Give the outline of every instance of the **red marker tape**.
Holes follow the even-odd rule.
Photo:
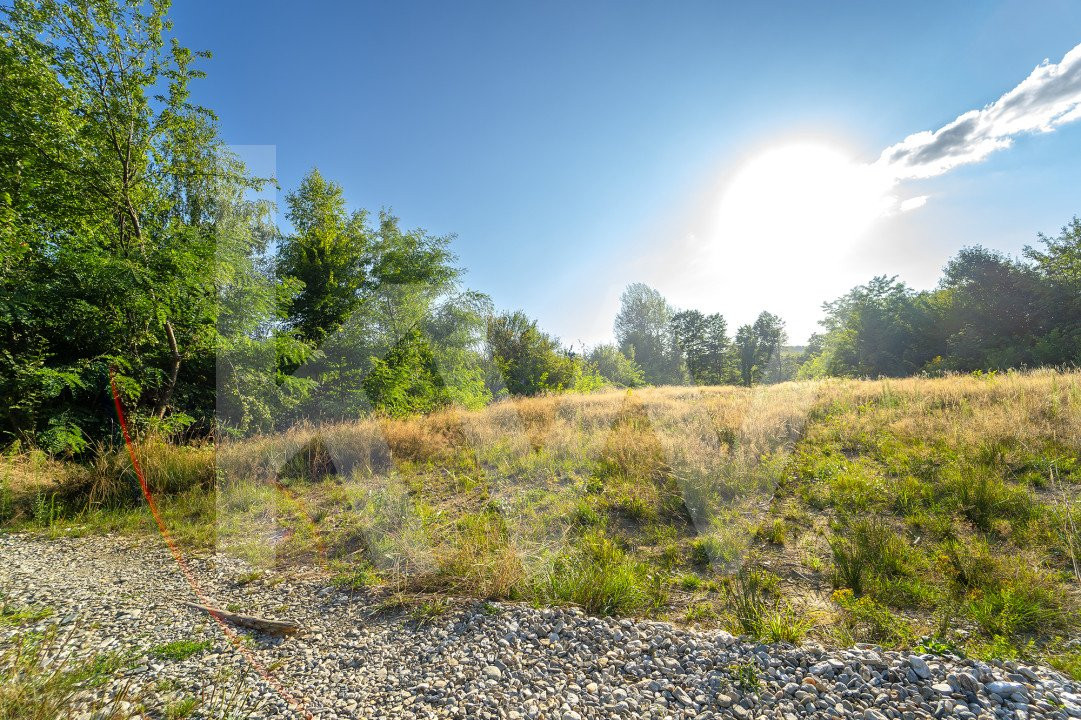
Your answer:
[[[126,422],[116,382],[114,369],[110,369],[110,385],[118,418],[129,455],[143,493],[163,539],[200,604],[208,607],[212,606],[171,535],[158,509],[136,455],[134,447]],[[212,616],[230,643],[242,654],[257,673],[291,706],[308,720],[314,720],[312,713],[285,688],[254,655],[251,650],[241,640],[237,633],[215,612],[210,612]]]

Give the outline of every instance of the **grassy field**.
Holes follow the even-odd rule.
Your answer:
[[[171,532],[190,548],[216,547],[251,560],[258,573],[297,563],[323,565],[334,584],[385,595],[390,603],[419,596],[422,609],[446,594],[581,605],[591,612],[653,616],[730,630],[772,641],[868,642],[977,656],[1043,659],[1081,679],[1081,652],[1076,644],[1081,603],[1081,373],[1039,372],[926,379],[793,383],[755,388],[659,388],[511,400],[474,412],[451,411],[409,420],[367,419],[211,446],[177,447],[146,439],[138,451]],[[7,528],[53,533],[156,532],[123,450],[103,449],[89,465],[65,464],[28,452],[7,457],[0,468],[0,517]]]

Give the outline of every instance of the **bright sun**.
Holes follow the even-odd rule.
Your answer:
[[[721,200],[719,238],[726,251],[747,260],[760,253],[765,253],[777,260],[836,255],[849,249],[888,206],[887,193],[888,185],[872,166],[855,163],[839,151],[819,144],[793,144],[769,150],[751,160],[737,172]]]

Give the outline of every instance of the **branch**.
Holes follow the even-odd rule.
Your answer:
[[[220,621],[270,634],[283,635],[291,635],[299,633],[302,628],[297,624],[285,621],[271,620],[254,616],[231,613],[215,608],[187,601],[179,601],[185,605],[206,612]]]

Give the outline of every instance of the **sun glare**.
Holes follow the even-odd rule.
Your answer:
[[[842,153],[827,146],[814,144],[796,144],[771,149],[754,158],[738,171],[723,196],[720,208],[719,242],[730,252],[738,245],[758,253],[782,253],[792,259],[803,256],[836,255],[848,249],[886,209],[888,186],[872,166],[855,163]]]

